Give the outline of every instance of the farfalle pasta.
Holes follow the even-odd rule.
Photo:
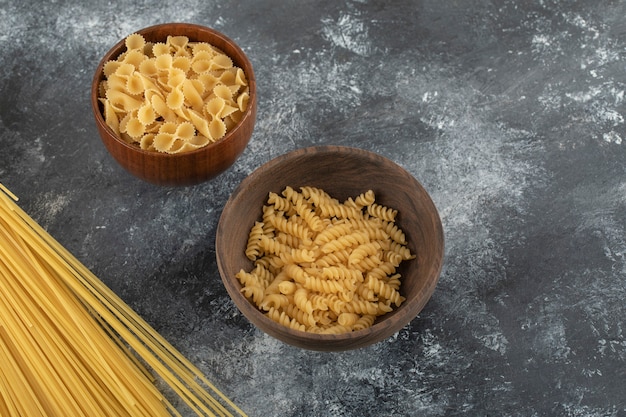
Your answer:
[[[241,120],[249,102],[249,88],[246,76],[242,69],[234,65],[232,59],[222,51],[206,42],[192,42],[185,36],[169,36],[165,42],[149,43],[140,34],[134,33],[125,38],[126,50],[115,60],[107,62],[102,69],[105,77],[99,87],[99,99],[102,104],[105,122],[120,138],[145,150],[172,154],[186,152],[203,147],[220,139]]]
[[[307,186],[297,190],[287,186],[280,194],[270,192],[262,211],[262,220],[255,222],[249,233],[245,253],[255,266],[251,272],[240,270],[236,275],[242,286],[241,292],[271,319],[289,328],[310,332],[335,334],[361,330],[373,325],[375,319],[401,305],[405,299],[400,293],[401,275],[397,272],[401,262],[415,258],[407,245],[405,234],[395,223],[397,211],[376,202],[374,191],[369,191],[341,203],[319,188]]]

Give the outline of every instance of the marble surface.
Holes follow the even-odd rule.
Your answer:
[[[626,2],[607,0],[556,1],[552,0],[382,1],[186,1],[0,0],[0,181],[20,197],[20,205],[131,306],[204,371],[213,382],[251,416],[626,416],[626,110]],[[440,211],[446,235],[446,260],[436,292],[419,316],[396,335],[367,349],[338,353],[311,352],[284,345],[252,327],[229,300],[218,275],[214,253],[215,230],[222,207],[240,181],[261,164],[290,150],[316,144],[352,145],[380,153],[406,168],[426,187]],[[250,145],[234,166],[212,182],[185,188],[159,188],[131,177],[113,161],[98,138],[89,103],[90,82],[99,59],[112,44],[139,28],[168,21],[199,23],[220,30],[239,43],[254,64],[259,90],[258,122]]]

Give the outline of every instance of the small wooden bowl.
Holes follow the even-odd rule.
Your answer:
[[[242,181],[226,203],[220,218],[216,235],[216,253],[218,266],[223,283],[235,304],[248,320],[268,334],[286,343],[305,349],[323,351],[340,351],[364,347],[383,340],[397,332],[417,316],[434,292],[442,268],[444,248],[444,236],[439,214],[429,195],[416,179],[395,163],[377,154],[354,148],[331,146],[322,146],[296,150],[278,157],[263,165]],[[260,221],[262,206],[266,203],[269,191],[280,193],[287,185],[299,191],[300,186],[311,186],[320,188],[341,201],[349,197],[355,197],[369,189],[375,192],[377,202],[398,210],[396,223],[405,233],[412,253],[417,255],[416,259],[402,262],[399,271],[402,275],[401,294],[407,299],[402,305],[386,315],[379,317],[372,327],[366,329],[343,334],[317,334],[290,329],[273,321],[266,316],[240,292],[242,287],[235,275],[241,268],[249,272],[254,265],[244,254],[250,230],[255,221]]]
[[[242,153],[251,138],[256,118],[257,106],[256,81],[252,65],[243,51],[231,39],[212,29],[198,25],[183,23],[167,23],[153,26],[136,31],[149,42],[164,42],[168,35],[177,36],[186,36],[192,41],[207,42],[220,49],[230,57],[235,65],[243,69],[248,81],[250,96],[247,109],[239,123],[227,132],[223,138],[202,148],[187,153],[169,154],[143,150],[120,139],[105,123],[102,105],[98,99],[98,86],[104,77],[103,68],[108,61],[115,59],[125,50],[125,39],[120,40],[115,46],[104,55],[97,68],[93,79],[91,91],[91,103],[98,131],[105,146],[116,161],[130,173],[144,180],[158,185],[177,186],[192,185],[212,179],[230,167]]]

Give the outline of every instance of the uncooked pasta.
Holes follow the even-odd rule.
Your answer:
[[[0,364],[0,416],[164,416],[181,414],[155,385],[157,374],[197,415],[212,416],[246,415],[208,380],[202,373],[18,206],[16,196],[0,183]]]
[[[377,317],[386,314],[402,304],[404,299],[400,292],[400,275],[397,270],[401,262],[416,258],[408,247],[404,233],[395,223],[398,211],[377,203],[372,189],[341,203],[321,189],[309,186],[300,187],[300,192],[289,186],[283,189],[281,194],[270,192],[263,208],[263,219],[252,225],[244,254],[256,265],[252,271],[240,270],[236,275],[242,286],[241,292],[271,319],[292,329],[311,332],[336,334],[361,330],[373,325]]]
[[[241,120],[247,108],[250,97],[249,85],[243,69],[234,65],[232,59],[219,49],[206,42],[192,42],[185,36],[168,36],[165,42],[149,43],[139,34],[134,33],[125,38],[126,50],[114,60],[105,63],[103,69],[104,80],[99,84],[99,99],[102,104],[105,122],[120,138],[143,149],[171,154],[191,151],[203,147],[220,139]],[[179,130],[168,128],[172,125],[183,124],[192,128],[191,134],[180,134]]]

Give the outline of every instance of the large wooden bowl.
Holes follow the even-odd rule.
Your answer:
[[[296,150],[278,157],[263,165],[242,181],[226,203],[220,218],[216,235],[216,253],[218,266],[222,280],[232,300],[248,320],[268,334],[284,342],[301,348],[322,351],[338,351],[360,348],[383,340],[397,332],[417,316],[434,292],[442,268],[444,249],[444,237],[439,214],[429,195],[416,179],[404,169],[388,159],[374,153],[360,149],[334,146],[322,146]],[[338,335],[323,335],[290,329],[273,321],[266,316],[240,292],[242,286],[235,275],[241,268],[249,272],[254,265],[244,254],[249,233],[255,221],[261,221],[261,211],[270,191],[279,193],[288,185],[295,189],[304,186],[319,187],[341,201],[349,197],[354,197],[370,189],[374,190],[378,202],[398,210],[397,224],[405,232],[411,251],[417,255],[416,259],[402,262],[399,271],[402,275],[401,293],[407,299],[400,307],[378,319],[371,328]]]
[[[220,140],[205,147],[187,153],[171,154],[143,150],[120,139],[104,121],[102,106],[98,99],[98,86],[104,77],[103,66],[110,60],[116,59],[125,49],[124,39],[120,40],[101,60],[95,72],[91,90],[91,104],[99,134],[108,151],[118,163],[130,173],[146,181],[160,185],[192,185],[212,179],[230,167],[242,153],[251,138],[256,118],[257,104],[256,82],[252,64],[239,46],[226,36],[212,29],[198,25],[183,23],[167,23],[153,26],[136,31],[149,42],[164,42],[168,35],[177,36],[186,36],[192,41],[207,42],[220,49],[230,57],[235,65],[243,69],[249,83],[250,97],[247,109],[241,121]]]

